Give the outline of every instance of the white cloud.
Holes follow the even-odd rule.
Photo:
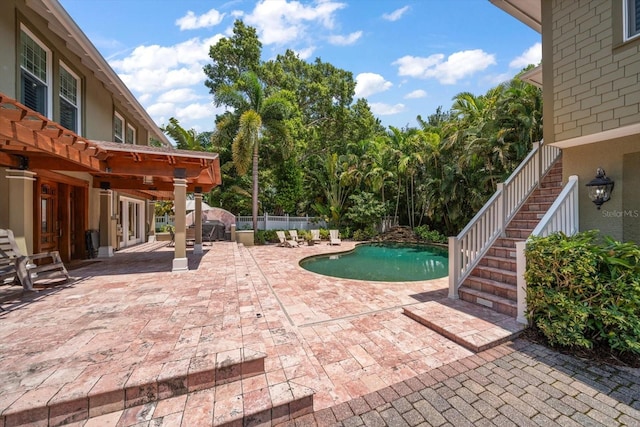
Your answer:
[[[193,11],[188,11],[186,15],[176,20],[175,24],[179,26],[181,31],[186,30],[190,30],[202,28],[209,28],[218,25],[225,16],[213,8],[202,15],[198,16],[197,17]]]
[[[400,113],[405,111],[406,109],[404,104],[397,104],[393,105],[382,103],[371,103],[370,107],[373,114],[383,116],[388,115],[392,115]]]
[[[149,94],[203,83],[206,77],[203,72],[202,67],[211,60],[208,55],[210,46],[215,44],[223,36],[217,35],[207,39],[193,38],[172,46],[149,45],[136,47],[129,55],[122,59],[110,61],[111,65],[123,81],[131,90],[139,92],[138,96],[144,96]]]
[[[300,58],[301,59],[305,60],[310,58],[315,50],[315,46],[310,46],[306,48],[301,50],[294,50],[294,51]]]
[[[329,36],[329,42],[334,45],[338,45],[342,46],[354,44],[358,39],[360,39],[363,33],[362,31],[358,31],[345,36],[337,35]]]
[[[166,102],[164,103],[157,103],[153,104],[146,108],[148,113],[152,116],[168,116],[168,117],[172,116],[175,111],[175,103]],[[162,121],[157,123],[162,124]]]
[[[183,102],[188,102],[196,100],[202,98],[191,88],[181,88],[164,92],[157,98],[157,102],[161,103],[168,102],[176,103]]]
[[[519,56],[510,62],[509,67],[514,68],[522,69],[531,64],[537,65],[541,62],[542,52],[542,47],[540,41],[529,48]]]
[[[217,110],[212,103],[193,103],[195,104],[190,104],[184,107],[180,107],[176,108],[175,115],[180,121],[195,120],[206,118],[211,118],[211,128],[214,128],[214,123],[216,111]],[[224,109],[219,109],[220,114]]]
[[[172,46],[149,45],[149,46],[142,45],[137,47],[124,59],[111,61],[110,64],[118,71],[127,73],[140,69],[169,69],[175,67],[179,64],[186,64],[203,63],[209,60],[208,54],[210,46],[215,44],[223,36],[217,35],[208,39],[193,38]]]
[[[355,97],[358,98],[366,97],[373,94],[383,92],[394,86],[391,82],[386,81],[383,76],[373,73],[361,73],[356,76],[356,80]]]
[[[405,99],[418,99],[423,98],[427,96],[427,92],[421,89],[420,89],[412,91],[404,96]]]
[[[480,49],[476,49],[457,52],[452,54],[447,58],[442,54],[434,54],[427,57],[416,57],[407,55],[393,62],[393,65],[398,65],[398,74],[401,76],[407,76],[424,79],[431,78],[435,78],[442,84],[454,84],[461,79],[470,76],[479,71],[481,71],[492,65],[496,64],[495,55],[487,53]]]
[[[409,10],[409,6],[404,6],[404,7],[397,9],[389,14],[383,14],[383,18],[389,21],[393,22],[398,20]]]
[[[277,44],[283,44],[297,40],[302,40],[307,36],[308,24],[320,25],[326,29],[333,29],[335,12],[347,6],[345,3],[334,1],[321,1],[311,5],[303,4],[297,1],[277,0],[259,0],[253,11],[244,18],[245,23],[257,29],[261,41],[264,45]]]

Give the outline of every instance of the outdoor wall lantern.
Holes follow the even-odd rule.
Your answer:
[[[597,168],[596,177],[586,184],[589,189],[589,197],[594,204],[596,205],[598,210],[600,209],[602,204],[606,202],[610,199],[612,191],[614,187],[614,181],[607,177],[604,170],[601,168]]]

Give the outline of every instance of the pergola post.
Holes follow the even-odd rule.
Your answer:
[[[195,233],[194,254],[203,254],[202,233],[202,187],[196,187],[195,190]]]
[[[188,261],[186,255],[186,194],[187,186],[186,173],[184,169],[176,169],[174,173],[174,189],[175,237],[173,267],[172,272],[181,272],[188,271]]]
[[[10,205],[8,223],[8,228],[12,230],[14,234],[16,242],[22,252],[26,254],[32,254],[34,247],[33,243],[34,237],[33,213],[34,211],[33,204],[34,184],[36,173],[27,170],[15,169],[7,169],[7,176]]]
[[[112,242],[112,229],[111,225],[112,217],[112,205],[113,193],[108,182],[101,182],[100,199],[100,210],[99,233],[99,237],[100,243],[98,253],[98,258],[106,258],[114,256]]]
[[[147,236],[147,242],[156,242],[155,228],[156,224],[155,207],[156,202],[155,197],[152,199],[147,201],[147,209],[146,214],[148,231]]]

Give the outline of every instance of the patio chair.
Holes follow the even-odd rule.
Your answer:
[[[306,240],[303,238],[298,236],[297,231],[298,230],[289,230],[289,234],[292,240],[296,241],[299,245],[300,242],[304,242]]]
[[[321,242],[320,231],[319,229],[312,229],[311,228],[310,233],[311,231],[312,241],[317,243]]]
[[[293,240],[287,240],[284,231],[276,231],[276,234],[280,242],[278,246],[285,247],[298,247],[299,245],[297,241]]]
[[[16,243],[12,230],[6,229],[0,229],[0,257],[2,260],[0,263],[0,272],[1,283],[8,282],[14,274],[13,281],[18,280],[22,285],[25,290],[33,290],[34,281],[58,277],[64,277],[66,282],[70,277],[67,270],[62,261],[58,251],[53,251],[29,255],[22,255]]]
[[[332,245],[339,245],[341,244],[341,240],[339,237],[339,232],[337,229],[333,229],[331,230],[330,231],[330,239],[329,244]]]

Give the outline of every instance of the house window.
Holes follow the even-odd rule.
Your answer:
[[[134,127],[129,124],[127,124],[126,137],[125,142],[128,144],[135,144],[136,138],[136,131]]]
[[[25,27],[21,28],[20,41],[21,93],[21,103],[45,116],[50,117],[50,76],[51,76],[50,65],[51,51],[32,34]]]
[[[60,64],[59,72],[60,82],[60,124],[64,127],[76,133],[79,133],[80,107],[80,80],[75,74],[62,64]]]
[[[626,32],[625,30],[626,39],[634,38],[640,35],[640,0],[624,0],[625,8],[625,16]]]
[[[115,114],[114,112],[114,141],[120,143],[124,142],[124,120],[122,116],[116,112]]]

